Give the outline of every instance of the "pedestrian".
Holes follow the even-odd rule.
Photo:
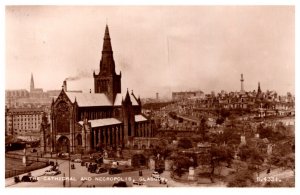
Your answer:
[[[66,180],[63,180],[63,187],[67,186],[66,185]]]

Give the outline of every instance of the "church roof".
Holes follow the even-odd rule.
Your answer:
[[[74,103],[76,98],[77,103],[79,107],[85,107],[104,106],[112,106],[112,104],[108,98],[104,93],[88,93],[70,92],[66,92],[66,94],[72,103]],[[114,106],[121,106],[122,104],[122,96],[124,99],[125,95],[119,94],[116,95]],[[132,105],[135,106],[139,105],[137,101],[133,95],[131,94],[130,93],[130,98],[132,102]]]
[[[115,104],[113,105],[117,106],[121,106],[122,104],[122,98],[125,99],[126,95],[126,94],[123,95],[119,93],[116,95],[115,102]],[[135,106],[139,105],[137,101],[134,96],[130,93],[130,99],[132,103],[133,106]]]
[[[85,107],[102,106],[109,106],[113,105],[111,103],[105,94],[101,93],[86,93],[70,92],[66,92],[66,94],[71,101],[72,102],[74,103],[76,98],[77,103],[79,107]]]
[[[87,121],[91,123],[91,127],[93,128],[97,127],[106,126],[119,124],[123,123],[121,121],[115,118],[102,118],[104,119],[99,119],[91,120]],[[82,125],[83,125],[83,121],[79,121],[79,124]]]
[[[143,115],[135,115],[135,122],[138,122],[147,121],[147,117],[146,119]]]

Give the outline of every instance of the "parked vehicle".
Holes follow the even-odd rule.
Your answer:
[[[32,176],[26,175],[24,175],[21,180],[23,182],[36,182],[37,180],[37,178]]]
[[[44,175],[49,176],[53,176],[61,174],[61,171],[57,170],[53,171],[54,170],[46,170]]]
[[[95,160],[96,163],[102,164],[103,162],[103,157],[102,156],[96,159]]]
[[[110,168],[109,170],[109,174],[117,174],[122,172],[122,170],[115,168]]]
[[[154,171],[151,176],[156,179],[159,179],[160,177],[159,173],[156,171]]]
[[[88,167],[88,172],[95,173],[97,169],[97,164],[95,163],[90,163]]]
[[[54,166],[55,165],[54,161],[49,161],[49,165]]]
[[[141,181],[133,180],[133,186],[135,187],[139,187],[144,186],[145,182],[144,184],[144,181]]]
[[[98,169],[94,172],[98,174],[107,172],[107,169],[103,168],[104,167],[101,167],[97,168]]]
[[[72,161],[72,162],[77,163],[82,163],[82,160],[80,159],[75,159],[73,160]]]
[[[164,172],[164,167],[156,167],[154,171],[158,172],[160,174]]]
[[[124,181],[120,181],[116,183],[114,183],[112,187],[128,187],[126,182]]]
[[[21,182],[20,177],[19,176],[15,176],[14,178],[14,182],[17,183]]]
[[[58,153],[57,157],[58,156],[60,158],[65,158],[69,157],[69,153]]]
[[[54,165],[51,169],[53,171],[58,171],[59,169],[58,165]]]
[[[159,182],[160,180],[160,184],[167,184],[167,179],[162,177],[160,177]]]

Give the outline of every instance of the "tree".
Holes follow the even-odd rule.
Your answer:
[[[230,116],[230,112],[227,110],[223,109],[222,108],[220,113],[223,118],[226,118]]]
[[[234,128],[225,128],[223,134],[221,134],[221,141],[220,139],[221,143],[223,143],[233,145],[238,145],[240,142],[240,135],[238,134],[236,129]]]
[[[184,172],[184,168],[185,170],[187,169],[194,164],[192,163],[194,162],[190,161],[190,158],[184,155],[179,155],[175,157],[174,160],[175,169],[173,170],[174,174],[175,174],[180,177],[181,177]]]
[[[203,140],[206,140],[206,133],[208,132],[207,127],[206,121],[207,121],[203,116],[202,119],[200,121],[199,128],[199,132],[201,135]]]
[[[190,139],[186,138],[181,138],[178,142],[178,147],[181,148],[186,149],[194,147],[193,146],[192,141]]]
[[[295,176],[295,158],[294,154],[288,154],[290,155],[286,155],[283,160],[285,166],[284,167],[293,171],[293,172]]]
[[[219,117],[218,119],[217,117],[216,124],[220,125],[224,123],[225,119],[223,117]]]
[[[264,156],[256,149],[258,148],[251,147],[247,145],[244,145],[240,147],[239,152],[240,159],[243,161],[246,161],[248,164],[248,169],[252,171],[257,171],[259,174],[260,168],[260,164],[261,166],[264,161]]]
[[[273,131],[272,127],[264,127],[261,125],[259,125],[257,130],[258,130],[259,135],[260,133],[260,138],[264,139],[265,138],[271,139],[270,138],[272,137]]]
[[[231,166],[231,163],[233,159],[233,151],[230,147],[226,146],[216,147],[218,146],[212,146],[211,151],[211,160],[210,158],[211,171],[210,176],[211,174],[211,181],[214,182],[213,179],[214,172],[216,167],[220,165],[220,162],[226,162],[229,167]]]
[[[134,167],[138,167],[146,165],[146,159],[144,155],[140,154],[136,154],[132,156],[132,166]]]
[[[236,173],[233,178],[229,181],[228,186],[229,187],[251,187],[254,182],[253,176],[253,172],[247,169]]]

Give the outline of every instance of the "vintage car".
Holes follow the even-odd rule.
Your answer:
[[[141,187],[145,186],[145,182],[143,181],[133,180],[133,187]]]
[[[44,174],[46,176],[53,176],[61,174],[61,171],[57,170],[46,170]]]
[[[159,173],[156,171],[154,171],[151,176],[156,179],[159,179],[160,177]]]
[[[107,169],[103,168],[104,167],[100,167],[96,169],[95,173],[97,173],[98,174],[107,172]]]
[[[159,182],[161,184],[167,184],[167,179],[162,177],[160,177]]]
[[[34,182],[38,181],[37,178],[29,175],[24,175],[21,180],[23,182]]]
[[[128,187],[126,182],[124,181],[119,181],[115,183],[114,183],[112,187]]]
[[[80,159],[75,159],[73,160],[72,161],[72,162],[77,163],[82,163],[82,160]]]
[[[115,168],[110,168],[109,170],[109,174],[117,174],[122,172],[122,170]]]

